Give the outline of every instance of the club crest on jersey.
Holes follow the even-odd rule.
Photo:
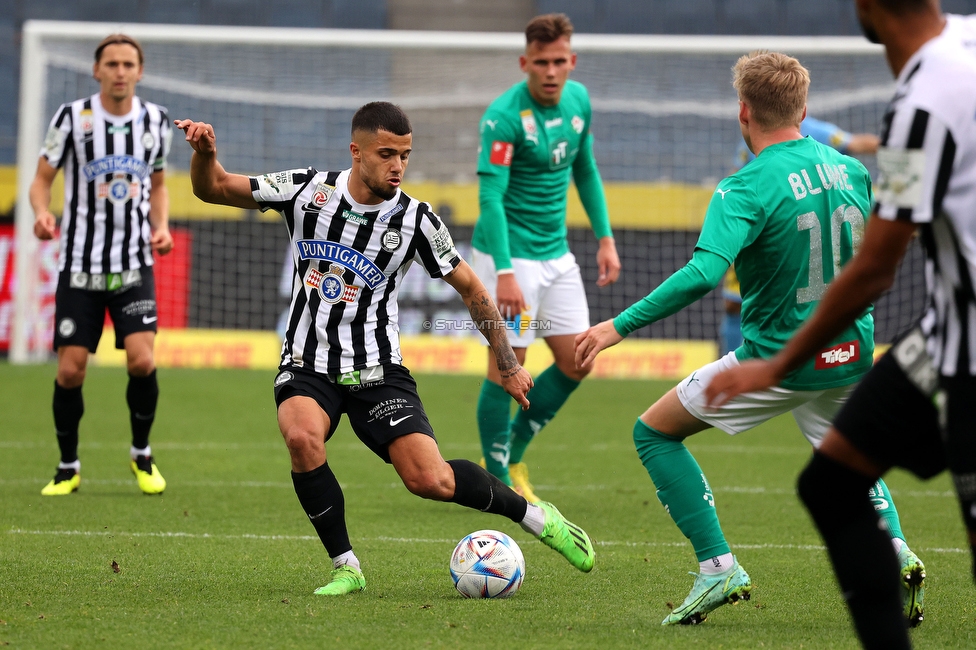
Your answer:
[[[578,134],[582,134],[583,129],[585,125],[584,121],[581,117],[574,115],[571,121],[571,125],[574,131]]]
[[[99,183],[97,186],[97,196],[101,199],[107,199],[112,203],[116,205],[121,205],[138,196],[141,187],[138,181],[129,181],[126,174],[115,174],[111,181],[107,183]]]
[[[346,269],[340,265],[333,263],[325,273],[311,267],[304,278],[306,286],[317,289],[322,300],[330,305],[341,301],[349,303],[354,302],[359,292],[360,288],[354,285],[347,284],[342,277]]]
[[[86,134],[92,134],[94,127],[94,119],[92,109],[83,109],[79,114],[79,124],[82,130]]]
[[[531,109],[527,109],[520,112],[521,121],[526,140],[532,141],[533,143],[538,144],[538,128],[533,114]]]
[[[141,137],[141,143],[144,149],[151,149],[155,144],[155,138],[150,132],[146,131]]]
[[[400,231],[389,227],[381,236],[381,247],[388,252],[394,252],[401,246],[402,238]]]
[[[351,271],[363,280],[364,284],[372,290],[388,279],[376,264],[362,253],[350,247],[340,243],[323,240],[303,239],[296,242],[296,247],[301,260],[316,259],[338,264]]]
[[[335,187],[324,183],[318,183],[315,187],[309,202],[304,205],[302,209],[305,211],[319,211],[327,204],[335,191]]]

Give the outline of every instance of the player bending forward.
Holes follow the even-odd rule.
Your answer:
[[[640,327],[670,315],[714,289],[733,261],[741,283],[743,346],[696,371],[649,408],[635,423],[634,438],[638,453],[670,515],[694,547],[701,570],[687,599],[664,619],[663,624],[697,624],[719,605],[750,597],[751,580],[733,555],[720,527],[710,487],[700,467],[682,442],[685,437],[714,426],[734,435],[786,412],[792,412],[804,436],[817,448],[832,420],[860,377],[870,368],[873,351],[873,318],[862,311],[856,321],[827,344],[816,357],[767,390],[740,396],[719,410],[706,407],[704,390],[714,375],[744,359],[774,355],[815,308],[827,285],[860,244],[871,202],[871,180],[861,163],[800,134],[799,125],[804,115],[810,74],[797,60],[779,53],[754,53],[740,58],[733,69],[733,84],[739,94],[739,128],[757,160],[720,182],[710,204],[692,260],[649,295],[610,321],[599,324],[577,338],[576,360],[580,365],[591,363],[598,352]],[[872,503],[886,523],[906,576],[906,616],[921,621],[923,565],[905,543],[895,507],[885,484],[880,479],[870,488]]]
[[[345,412],[357,436],[379,457],[393,465],[406,487],[414,494],[508,517],[587,573],[593,567],[595,552],[586,532],[567,520],[549,503],[531,504],[481,467],[467,460],[443,461],[411,374],[401,363],[397,319],[397,293],[410,263],[417,260],[431,277],[442,278],[460,293],[472,317],[493,348],[504,387],[525,408],[532,381],[508,344],[502,319],[481,281],[458,255],[449,232],[428,206],[399,190],[412,146],[411,123],[398,106],[376,101],[360,108],[352,118],[351,169],[323,173],[310,167],[250,177],[226,172],[217,160],[214,129],[208,124],[186,120],[176,121],[194,151],[191,160],[191,179],[195,194],[206,202],[281,212],[291,236],[296,277],[279,373],[274,382],[278,423],[291,457],[293,481],[298,498],[333,562],[331,581],[314,592],[321,595],[340,595],[365,589],[365,580],[347,533],[342,490],[326,459],[326,443]]]

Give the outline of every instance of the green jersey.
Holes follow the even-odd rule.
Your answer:
[[[741,288],[743,345],[735,351],[738,359],[769,358],[778,352],[804,322],[812,315],[827,286],[859,247],[872,201],[871,180],[862,163],[808,137],[775,144],[763,149],[757,159],[719,184],[708,208],[697,248],[716,254],[734,264]],[[789,375],[781,386],[796,390],[816,390],[849,384],[868,371],[873,361],[873,317],[867,312],[810,361]]]
[[[592,151],[592,136],[589,131],[591,111],[588,93],[583,85],[571,80],[565,84],[559,103],[553,106],[542,106],[533,99],[525,81],[515,85],[491,103],[482,118],[480,126],[481,138],[478,165],[480,215],[474,231],[472,244],[476,249],[492,255],[497,270],[511,268],[511,257],[539,260],[554,259],[570,251],[566,237],[566,217],[567,193],[571,178],[575,181],[582,201],[597,237],[611,236],[602,184]]]

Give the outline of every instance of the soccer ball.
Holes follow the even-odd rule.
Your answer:
[[[470,534],[463,538],[455,548],[450,561],[450,572],[456,588],[464,596],[470,598],[506,598],[516,593],[522,583],[525,572],[525,564],[521,550],[513,539],[504,533],[493,530],[481,530]]]

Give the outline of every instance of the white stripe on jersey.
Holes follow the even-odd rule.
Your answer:
[[[881,148],[878,153],[879,174],[876,211],[884,219],[917,222],[926,256],[926,278],[929,305],[920,323],[927,337],[928,349],[941,373],[946,376],[965,375],[976,376],[976,296],[972,287],[976,272],[976,60],[961,46],[960,30],[946,29],[942,35],[928,42],[913,55],[899,74],[895,95],[884,118]]]
[[[308,168],[266,174],[251,178],[252,195],[263,210],[274,209],[283,215],[290,233],[295,270],[291,308],[282,354],[281,365],[293,365],[332,375],[382,364],[402,364],[399,346],[397,298],[402,279],[412,262],[417,260],[429,275],[436,278],[448,274],[461,262],[448,230],[426,203],[419,202],[398,190],[394,198],[377,205],[362,205],[351,199],[347,184],[350,172],[321,172]]]
[[[61,226],[60,271],[99,273],[116,273],[153,264],[150,245],[149,200],[152,172],[163,170],[170,145],[172,130],[164,107],[134,97],[132,109],[127,115],[117,116],[107,113],[102,106],[99,94],[61,106],[52,121],[40,154],[55,168],[64,167],[64,208]]]

